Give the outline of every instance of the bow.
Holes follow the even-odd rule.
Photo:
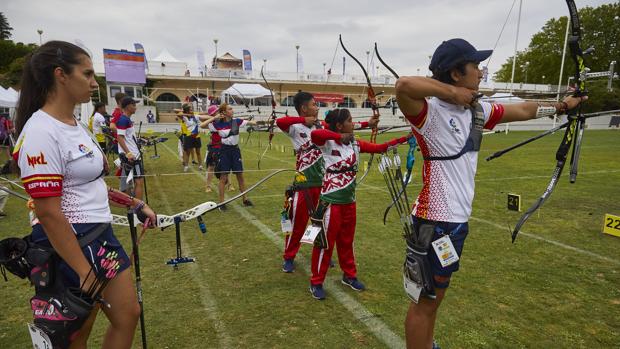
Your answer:
[[[585,122],[586,117],[581,113],[581,102],[578,107],[572,110],[568,111],[568,120],[565,133],[556,154],[556,158],[557,162],[550,181],[545,191],[538,199],[522,216],[517,223],[512,233],[512,242],[514,242],[520,229],[531,215],[548,199],[558,182],[567,159],[568,153],[572,145],[570,179],[571,183],[575,183],[577,172],[578,160]],[[583,52],[580,46],[581,34],[580,22],[577,9],[574,0],[566,0],[569,9],[570,19],[570,29],[571,33],[568,39],[568,45],[570,49],[572,59],[576,67],[574,76],[575,82],[574,97],[579,97],[587,95],[585,84],[586,80],[586,74],[589,69],[584,64],[584,55],[593,51],[592,47]]]
[[[379,109],[377,105],[376,96],[372,85],[371,80],[367,72],[362,63],[347,50],[343,43],[341,34],[339,37],[339,41],[341,46],[347,55],[353,59],[359,66],[362,70],[366,79],[368,87],[367,91],[368,99],[368,103],[370,104],[373,114],[373,118],[379,118],[380,116]],[[374,154],[371,154],[366,170],[357,183],[361,183],[368,174],[372,163],[373,162]],[[376,125],[372,129],[370,141],[371,143],[375,143],[378,130]]]
[[[397,202],[403,194],[405,192],[406,188],[410,181],[413,167],[415,161],[414,154],[417,144],[415,137],[410,137],[408,142],[409,144],[409,148],[407,158],[407,165],[406,163],[407,172],[405,177],[402,183],[402,189],[398,192],[396,196],[384,212],[383,223],[386,224],[386,219],[389,212],[392,207],[397,204]],[[381,64],[391,72],[396,79],[399,79],[399,75],[384,61],[380,55],[378,49],[376,41],[374,45],[374,50],[377,57]]]
[[[264,67],[261,67],[261,72],[260,74],[270,92],[271,98],[271,105],[272,109],[267,130],[269,132],[269,136],[268,145],[259,158],[258,163],[258,169],[260,169],[260,164],[262,159],[266,154],[267,151],[271,148],[272,142],[274,135],[275,122],[277,117],[276,108],[276,104],[274,96],[271,88],[264,74]]]

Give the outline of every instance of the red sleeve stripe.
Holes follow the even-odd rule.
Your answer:
[[[496,125],[500,122],[503,116],[505,110],[503,105],[501,104],[492,104],[491,107],[491,112],[489,118],[487,122],[484,126],[485,129],[493,130]]]
[[[412,125],[419,129],[423,126],[426,120],[428,109],[428,105],[426,100],[424,100],[424,104],[422,109],[418,115],[413,116],[404,114],[406,115],[405,116]]]
[[[59,175],[35,175],[22,178],[26,192],[33,198],[53,197],[62,196],[62,188],[63,176]]]

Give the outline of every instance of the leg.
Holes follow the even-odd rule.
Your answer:
[[[445,295],[447,288],[435,288],[436,299],[430,299],[425,297],[421,297],[418,304],[411,302],[405,321],[405,329],[407,349],[427,349],[432,347],[435,322],[438,309]],[[450,277],[435,276],[435,280],[440,283],[444,283],[448,281]]]
[[[76,337],[71,343],[69,347],[71,349],[87,349],[87,342],[98,313],[99,307],[97,304],[84,324]]]
[[[307,205],[307,200],[311,200],[313,199],[305,197],[310,193],[306,190],[299,190],[295,192],[291,205],[291,209],[289,210],[290,218],[293,224],[293,229],[292,234],[285,236],[285,245],[283,259],[288,260],[294,259],[300,247],[300,240],[304,233],[308,222],[309,217]]]
[[[140,309],[135,290],[132,283],[130,269],[126,269],[111,280],[103,293],[104,298],[111,306],[110,308],[104,307],[103,310],[110,322],[110,324],[104,338],[102,348],[131,348],[133,339],[140,314]]]
[[[7,201],[9,194],[4,191],[0,190],[0,213],[3,213],[5,205]]]
[[[336,245],[340,267],[347,278],[356,278],[356,269],[355,258],[353,248],[353,244],[356,222],[356,206],[355,202],[350,204],[340,205],[341,209],[340,215],[341,219],[339,223],[340,231],[336,238]]]
[[[214,175],[214,165],[211,165],[207,167],[207,173],[206,186],[208,192],[211,186]]]
[[[235,173],[238,183],[240,192],[244,192],[245,190],[245,186],[243,174],[242,172],[238,172],[236,173]],[[242,200],[243,198],[243,201],[247,200],[247,195],[244,194]]]
[[[228,174],[221,173],[223,174],[220,174],[219,184],[218,188],[219,192],[219,202],[223,202],[224,200],[224,198],[225,186],[228,179]]]
[[[331,204],[327,209],[324,216],[324,229],[327,229],[326,234],[328,242],[328,249],[322,249],[315,247],[313,249],[311,268],[312,275],[310,280],[312,285],[322,284],[324,281],[328,270],[331,257],[336,240],[337,234],[339,234],[340,225],[340,221],[338,204]]]

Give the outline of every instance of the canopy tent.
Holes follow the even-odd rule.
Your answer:
[[[170,52],[165,49],[155,58],[149,60],[149,71],[151,74],[184,76],[188,68],[188,64],[175,58]]]
[[[222,96],[227,95],[238,97],[246,99],[252,99],[271,95],[270,91],[259,84],[249,84],[235,83],[229,88],[223,91],[222,92]]]
[[[10,86],[8,89],[4,89],[4,88],[0,86],[0,107],[10,108],[14,108],[16,107],[19,96],[18,92],[13,89]]]
[[[510,104],[523,102],[525,101],[521,98],[517,96],[513,95],[509,93],[496,93],[491,96],[487,97],[486,96],[482,98],[482,100],[491,102],[495,102],[503,104]]]

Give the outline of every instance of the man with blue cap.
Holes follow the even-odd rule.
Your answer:
[[[554,103],[528,102],[506,105],[478,101],[479,85],[483,75],[478,64],[491,56],[493,50],[478,50],[464,39],[451,39],[441,43],[433,54],[429,68],[433,73],[432,77],[401,77],[396,84],[396,93],[399,107],[410,123],[424,159],[423,174],[423,186],[412,209],[412,219],[414,223],[414,233],[407,241],[407,251],[404,274],[405,290],[412,301],[405,322],[407,348],[439,348],[433,339],[437,310],[443,299],[452,273],[459,269],[459,261],[468,232],[468,221],[471,214],[474,194],[474,181],[483,129],[492,129],[499,123],[520,121],[562,114],[578,105],[585,97],[566,97],[562,102]]]

